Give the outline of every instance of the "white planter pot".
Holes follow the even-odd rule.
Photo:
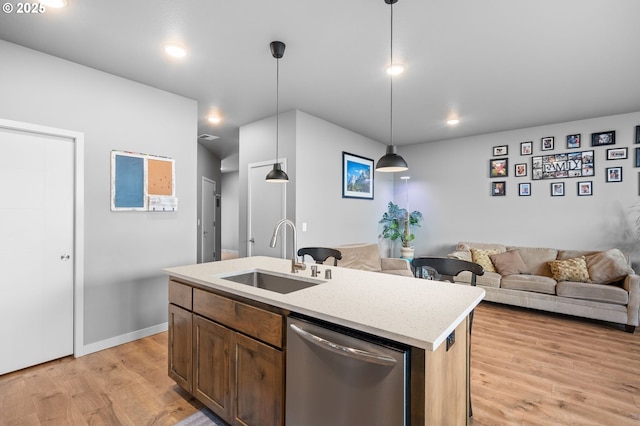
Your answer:
[[[413,259],[414,255],[414,247],[401,247],[401,258],[409,260],[409,261]]]

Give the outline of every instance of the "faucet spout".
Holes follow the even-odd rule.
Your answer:
[[[300,262],[297,253],[297,231],[295,225],[291,220],[287,219],[281,219],[276,225],[274,229],[272,237],[270,243],[270,247],[273,248],[276,246],[277,240],[277,235],[282,225],[287,225],[291,227],[293,234],[292,242],[293,246],[293,251],[291,260],[292,262],[292,273],[296,273],[300,270],[304,270],[307,266],[305,264]]]

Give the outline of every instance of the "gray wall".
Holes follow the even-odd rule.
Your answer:
[[[239,186],[239,171],[233,172],[226,172],[222,174],[221,179],[222,183],[221,190],[222,197],[221,202],[221,214],[224,219],[221,231],[222,245],[222,249],[234,250],[239,251]]]
[[[410,210],[419,209],[425,216],[423,227],[416,230],[416,254],[446,254],[460,240],[504,243],[516,245],[552,247],[568,249],[604,249],[615,247],[629,251],[637,269],[640,258],[640,242],[636,220],[640,217],[639,170],[635,166],[635,128],[640,122],[640,112],[579,121],[555,124],[399,148],[399,152],[408,160],[410,170],[406,173],[412,177],[409,182]],[[594,149],[595,153],[595,176],[587,178],[573,178],[533,181],[531,177],[531,156],[520,156],[520,142],[533,141],[534,155],[541,155],[541,137],[555,136],[555,149],[544,153],[559,153]],[[509,176],[504,179],[489,178],[489,161],[492,157],[492,147],[508,144]],[[616,130],[616,145],[591,147],[591,133]],[[605,168],[623,166],[623,181],[619,183],[605,183]],[[621,148],[628,147],[629,155],[626,160],[606,160],[606,148]],[[491,180],[507,180],[506,197],[494,197],[490,195]],[[577,181],[589,180],[593,182],[593,196],[577,196]],[[582,147],[577,149],[566,150],[566,134],[582,134]],[[396,175],[395,198],[404,208],[406,196],[404,183]],[[550,183],[565,181],[565,197],[550,197]],[[519,182],[532,182],[531,196],[518,196]],[[514,165],[518,163],[527,163],[527,177],[514,177]]]
[[[253,163],[267,161],[275,161],[276,147],[276,115],[240,127],[239,136],[239,255],[244,258],[247,254],[247,239],[248,165]],[[287,166],[285,170],[290,180],[286,185],[286,217],[295,222],[296,214],[296,200],[295,196],[297,184],[296,153],[296,142],[295,137],[296,131],[295,110],[279,114],[279,160],[287,159]],[[277,203],[281,201],[273,200]],[[286,247],[291,247],[287,243]]]
[[[288,165],[287,172],[291,180],[287,185],[287,217],[296,223],[299,247],[318,245],[330,246],[362,242],[377,242],[379,231],[378,221],[393,196],[393,175],[379,173],[375,175],[374,200],[342,199],[342,151],[347,152],[376,160],[385,153],[385,145],[300,111],[291,111],[280,115],[280,157],[287,157]],[[240,217],[239,228],[241,257],[246,255],[247,223],[247,168],[250,163],[274,159],[275,143],[275,116],[240,127],[239,195]],[[303,223],[307,223],[307,232],[302,231]]]
[[[388,202],[393,200],[393,174],[385,173],[374,173],[374,200],[342,198],[342,153],[346,152],[377,161],[385,153],[385,146],[375,141],[303,112],[297,111],[296,119],[297,169],[298,183],[296,195],[296,225],[301,232],[303,223],[307,223],[307,231],[298,233],[299,247],[310,246],[333,246],[352,243],[377,242],[380,231],[378,221],[386,210]]]
[[[197,225],[197,259],[200,263],[202,247],[202,177],[208,178],[216,183],[216,194],[221,194],[221,160],[210,151],[200,144],[197,144],[197,216],[199,225]],[[215,240],[216,252],[216,256],[215,260],[220,260],[221,246],[221,229],[222,225],[221,207],[216,207],[216,220],[217,224]]]
[[[161,272],[162,268],[196,262],[196,175],[197,105],[194,101],[12,44],[0,40],[0,55],[2,62],[0,69],[0,117],[85,133],[85,190],[84,345],[111,339],[167,322],[167,279]],[[175,159],[176,175],[176,194],[179,199],[179,211],[170,213],[130,212],[110,212],[110,152],[112,148],[165,156]]]

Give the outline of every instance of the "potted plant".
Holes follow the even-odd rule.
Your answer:
[[[420,222],[424,219],[422,213],[418,211],[414,211],[410,213],[405,209],[401,208],[392,202],[388,203],[388,211],[384,213],[379,223],[383,224],[383,230],[381,236],[392,241],[401,240],[401,257],[407,259],[413,259],[414,248],[410,243],[416,238],[411,229],[416,226],[420,226]]]

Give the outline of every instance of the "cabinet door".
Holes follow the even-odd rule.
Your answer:
[[[193,394],[208,407],[217,414],[226,419],[230,418],[230,346],[233,332],[223,326],[194,314],[194,353],[193,357],[194,365]]]
[[[168,356],[169,360],[168,365],[168,375],[179,385],[191,393],[192,363],[192,313],[170,303],[169,308],[169,318],[168,323],[169,335]]]
[[[283,387],[284,379],[283,356],[281,351],[238,333],[233,333],[233,351],[236,360],[235,379],[232,384],[233,392],[236,398],[232,424],[236,425],[259,426],[279,426],[284,424],[283,409]]]

